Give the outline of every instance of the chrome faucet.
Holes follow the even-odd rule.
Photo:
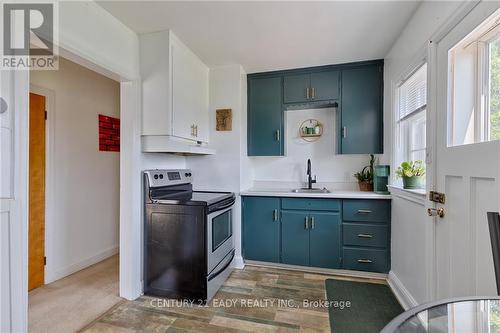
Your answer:
[[[315,175],[314,180],[311,175],[311,162],[309,158],[307,161],[307,167],[308,185],[308,189],[312,189],[312,184],[318,182],[316,181],[316,177]]]

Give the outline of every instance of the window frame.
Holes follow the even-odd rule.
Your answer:
[[[393,134],[394,142],[393,163],[394,171],[402,161],[409,160],[411,156],[411,149],[410,145],[411,141],[410,135],[411,135],[410,123],[412,119],[424,115],[426,127],[428,120],[427,116],[428,102],[428,75],[429,67],[427,59],[424,58],[414,66],[413,66],[411,71],[395,84],[393,86],[393,99],[394,103],[393,108]],[[400,102],[401,86],[426,65],[426,100],[424,104],[416,109],[401,117]],[[426,154],[427,149],[427,133],[423,133],[426,144],[423,150]],[[406,126],[403,133],[402,126]]]
[[[491,127],[490,110],[490,54],[489,47],[490,43],[500,38],[500,21],[492,25],[490,19],[474,29],[470,35],[466,37],[451,48],[449,53],[450,69],[450,75],[448,81],[448,85],[452,94],[450,101],[447,129],[447,147],[453,147],[499,140],[490,138]],[[474,47],[474,80],[472,95],[474,101],[473,122],[472,126],[474,131],[473,142],[458,143],[454,141],[455,133],[455,121],[456,117],[455,108],[455,91],[454,87],[455,83],[456,63],[456,49],[465,48]]]

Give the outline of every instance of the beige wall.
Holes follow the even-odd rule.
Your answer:
[[[41,71],[31,72],[30,82],[34,90],[38,87],[52,92],[54,99],[53,108],[49,109],[48,129],[49,137],[47,151],[48,166],[47,170],[48,176],[46,205],[47,209],[46,234],[46,254],[47,258],[46,281],[53,281],[94,263],[117,252],[119,243],[119,153],[98,152],[98,113],[120,118],[120,87],[119,83],[105,77],[67,60],[61,59],[58,71]]]

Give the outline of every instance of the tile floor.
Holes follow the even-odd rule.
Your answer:
[[[324,279],[333,278],[378,283],[385,283],[385,280],[351,278],[253,266],[247,266],[242,270],[235,270],[210,303],[206,306],[181,306],[174,304],[166,304],[164,300],[146,296],[141,297],[134,301],[125,301],[117,305],[82,331],[86,333],[103,332],[202,332],[206,333],[221,332],[330,332],[328,313],[327,308],[304,305],[304,300],[321,301],[326,299]]]

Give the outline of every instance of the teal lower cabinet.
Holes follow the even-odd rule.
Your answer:
[[[282,263],[296,265],[309,266],[310,262],[309,255],[309,242],[308,211],[284,211],[281,213],[282,227],[282,231],[281,235],[282,239],[282,244],[281,248],[282,256]]]
[[[341,256],[340,251],[341,253],[341,225],[339,213],[321,212],[313,212],[310,216],[310,266],[328,268],[340,268]]]
[[[280,202],[280,198],[264,197],[244,197],[242,202],[243,204],[243,250],[245,259],[258,261],[273,262],[277,263],[280,262],[280,223],[279,218]]]
[[[365,271],[385,273],[389,271],[388,262],[388,254],[387,250],[378,249],[358,248],[344,247],[343,252],[343,268],[351,270]]]
[[[390,268],[390,200],[331,199],[259,197],[243,196],[243,254],[245,259],[249,260],[334,269],[343,269],[387,273]]]

